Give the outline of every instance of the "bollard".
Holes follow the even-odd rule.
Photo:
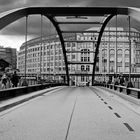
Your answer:
[[[131,92],[129,88],[127,88],[126,91],[127,91],[127,95],[130,95]]]
[[[138,91],[137,95],[138,93],[137,98],[140,99],[140,91]]]
[[[127,95],[131,94],[131,90],[128,88],[132,88],[133,87],[132,82],[128,82],[126,92],[127,90]]]
[[[123,88],[121,86],[119,90],[121,93],[123,90]]]
[[[114,90],[117,90],[117,88],[114,84]]]

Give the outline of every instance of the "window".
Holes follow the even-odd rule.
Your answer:
[[[122,57],[122,50],[118,49],[120,50],[117,50],[117,57]]]
[[[81,65],[81,71],[84,71],[85,70],[85,66],[83,65]]]
[[[129,50],[125,50],[125,58],[129,58]]]
[[[86,71],[90,71],[90,66],[88,64],[86,67]]]
[[[86,82],[90,81],[89,80],[89,76],[86,77]]]
[[[99,72],[99,66],[96,66],[95,69],[96,72]]]
[[[114,72],[114,66],[110,66],[110,72]]]
[[[88,61],[87,60],[87,57],[84,57],[84,62]]]
[[[72,55],[72,59],[75,59],[75,55],[73,53]]]
[[[118,70],[116,71],[121,72],[122,72],[122,50],[120,49],[118,50],[117,51],[117,59],[118,57],[117,62]]]
[[[110,60],[114,60],[115,58],[115,50],[111,49],[110,52]]]
[[[105,67],[103,67],[102,72],[107,72],[107,68]]]
[[[90,50],[88,49],[82,49],[81,52],[81,61],[88,62],[86,61],[90,61]]]
[[[81,76],[81,82],[84,82],[85,78],[84,76]]]

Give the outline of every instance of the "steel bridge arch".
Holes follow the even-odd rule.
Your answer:
[[[20,8],[7,11],[0,14],[0,30],[7,26],[8,25],[21,18],[26,16],[36,14],[40,14],[46,16],[52,23],[56,29],[57,33],[58,33],[62,48],[63,52],[66,69],[67,83],[69,86],[69,79],[68,64],[66,55],[66,51],[63,37],[62,32],[55,17],[56,16],[97,16],[110,15],[104,22],[101,28],[98,39],[97,44],[94,61],[95,61],[94,64],[92,75],[92,84],[93,84],[95,72],[96,59],[97,59],[98,52],[101,38],[104,31],[104,29],[111,18],[116,15],[128,15],[139,21],[140,21],[140,8],[126,7],[23,7],[25,8]]]

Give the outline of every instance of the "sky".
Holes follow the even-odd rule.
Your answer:
[[[94,7],[107,6],[112,7],[116,6],[127,7],[136,7],[140,8],[140,0],[0,0],[0,13],[13,9],[17,8],[33,6],[37,6],[56,7],[77,7]],[[22,18],[9,25],[0,31],[0,46],[16,48],[18,51],[20,47],[25,41],[25,18]],[[28,40],[33,39],[31,38],[39,37],[40,35],[40,16],[38,15],[34,15],[36,16],[31,16],[29,17],[28,26]],[[52,26],[46,18],[43,18],[43,35],[47,35],[48,33],[53,32],[54,34],[53,30],[50,30],[50,28],[54,28]],[[132,25],[138,29],[140,29],[139,24],[140,26],[140,23],[136,21],[134,21]],[[120,17],[120,27],[122,23],[121,20],[124,17]]]

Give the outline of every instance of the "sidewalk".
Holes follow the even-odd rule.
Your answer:
[[[97,88],[102,92],[105,93],[109,96],[110,96],[119,102],[125,105],[125,106],[133,111],[139,115],[140,115],[140,99],[135,98],[131,96],[129,96],[123,93],[117,92],[119,91],[114,91],[114,90],[102,87],[99,88],[101,89]]]
[[[56,89],[56,90],[59,89],[64,88],[60,86],[58,87],[54,87],[38,91],[30,93],[16,97],[2,101],[0,101],[0,112],[1,112],[5,110],[20,104],[30,100],[34,98],[42,95],[48,92],[52,91]]]

